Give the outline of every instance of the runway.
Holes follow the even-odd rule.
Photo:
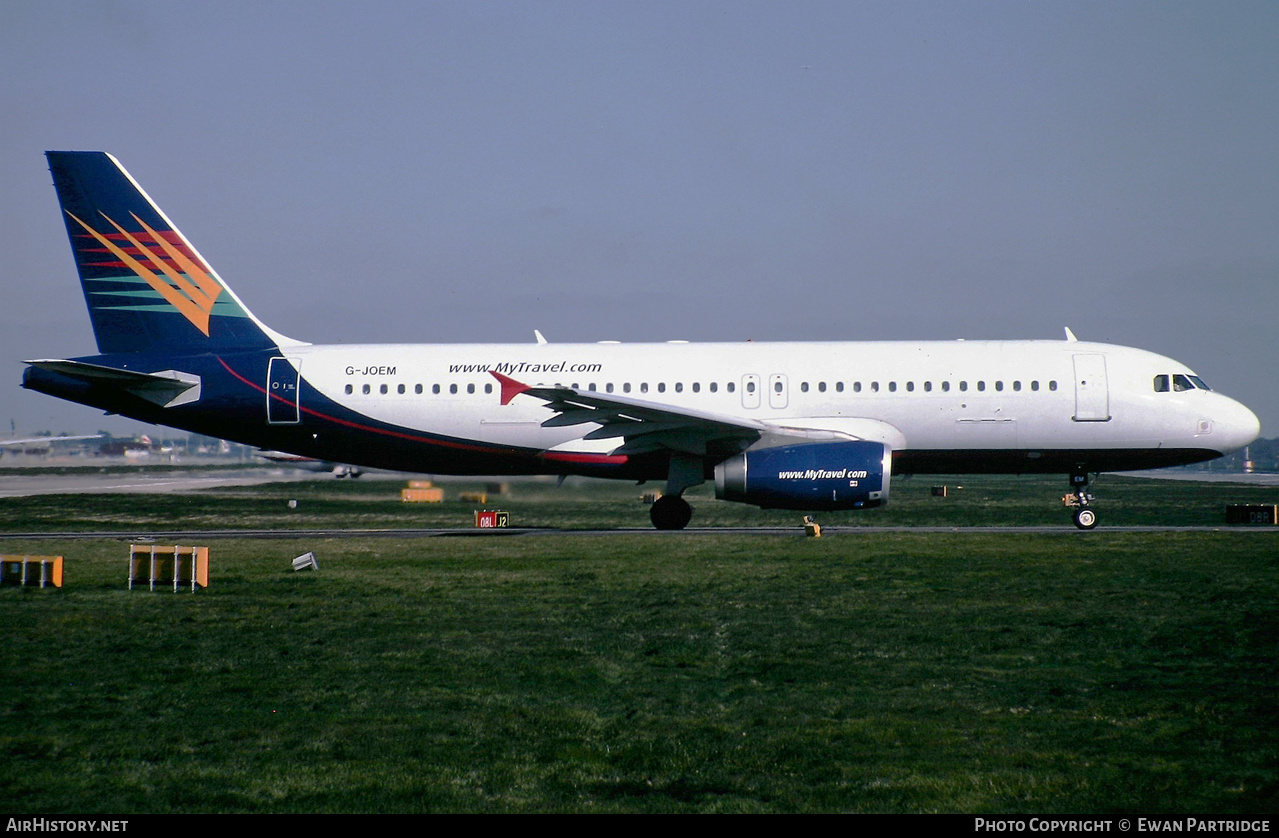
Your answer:
[[[18,541],[113,539],[133,541],[165,541],[200,539],[239,539],[468,538],[562,536],[602,537],[623,535],[657,537],[736,535],[787,537],[805,537],[803,526],[691,527],[677,531],[661,531],[646,527],[584,530],[518,527],[493,529],[463,528],[401,528],[379,529],[335,528],[309,529],[241,529],[21,532],[1,533],[0,541]],[[240,469],[180,469],[124,471],[77,469],[60,472],[46,469],[16,469],[0,476],[0,498],[117,493],[176,493],[269,483],[334,481],[334,476],[290,468],[247,467]],[[866,533],[1053,535],[1085,538],[1106,533],[1153,533],[1168,532],[1279,533],[1279,527],[1259,525],[1163,526],[1103,526],[1085,532],[1068,523],[1044,526],[822,526],[823,536],[851,538]],[[1279,474],[1219,474],[1166,470],[1122,474],[1126,476],[1270,485],[1279,485]],[[405,479],[405,474],[372,471],[359,478],[360,483]]]
[[[166,543],[185,540],[246,539],[336,539],[381,538],[415,539],[428,538],[478,538],[568,536],[588,537],[643,536],[658,538],[699,537],[732,535],[806,538],[803,527],[690,527],[683,530],[665,531],[648,528],[629,528],[582,530],[546,528],[450,529],[395,529],[213,530],[56,532],[0,533],[0,541],[86,540],[115,539],[122,541]],[[1228,526],[1115,526],[1086,531],[1066,525],[1062,526],[976,526],[956,527],[934,526],[882,526],[822,527],[823,537],[846,537],[887,533],[972,535],[985,534],[1028,535],[1050,535],[1085,538],[1114,534],[1212,532],[1227,534],[1267,533],[1279,535],[1279,527],[1246,525]]]
[[[331,475],[290,468],[247,467],[242,469],[214,470],[189,469],[122,471],[79,469],[60,473],[44,470],[15,470],[0,476],[0,498],[66,494],[189,492],[229,486],[257,485],[265,483],[334,480]],[[402,475],[387,473],[364,474],[359,480],[402,479]]]

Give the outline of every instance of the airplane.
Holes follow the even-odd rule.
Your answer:
[[[257,455],[269,461],[317,473],[332,473],[336,478],[340,479],[349,477],[354,479],[363,475],[364,471],[360,468],[337,462],[316,460],[316,459],[280,451],[259,451]]]
[[[98,345],[95,356],[27,361],[22,387],[144,421],[323,461],[370,468],[452,475],[578,475],[666,483],[649,516],[658,529],[683,529],[692,518],[684,490],[713,480],[716,497],[758,506],[803,511],[870,509],[887,503],[893,474],[1058,473],[1067,476],[1074,524],[1088,530],[1099,523],[1088,481],[1093,473],[1170,467],[1209,460],[1245,446],[1259,435],[1259,420],[1245,405],[1215,392],[1181,362],[1139,349],[1078,340],[1067,328],[1064,340],[958,340],[917,342],[553,343],[535,331],[535,344],[317,345],[285,337],[259,321],[114,157],[99,151],[49,151],[47,157]]]
[[[46,436],[0,440],[0,458],[5,452],[5,447],[32,446],[18,453],[31,453],[46,454],[53,443],[76,441],[101,438],[101,433],[91,435],[80,435]]]

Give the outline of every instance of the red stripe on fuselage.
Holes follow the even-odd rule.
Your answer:
[[[497,448],[475,443],[466,443],[421,436],[404,432],[378,428],[331,416],[298,404],[299,410],[311,416],[345,427],[390,437],[448,448],[490,454],[510,456],[528,456],[527,452],[510,448]],[[544,452],[535,455],[558,461],[584,463],[611,464],[622,464],[628,460],[625,456],[556,454]],[[218,361],[231,375],[253,390],[291,406],[293,402],[254,383],[236,371],[219,356]],[[569,459],[575,457],[582,459]]]

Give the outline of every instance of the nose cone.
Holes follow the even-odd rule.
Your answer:
[[[1223,404],[1219,410],[1214,410],[1214,420],[1213,436],[1223,454],[1242,448],[1257,439],[1260,434],[1260,423],[1258,417],[1246,406],[1232,399],[1222,397]]]

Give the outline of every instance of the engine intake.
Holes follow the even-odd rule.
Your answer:
[[[808,511],[874,508],[887,502],[891,469],[891,448],[883,443],[863,441],[805,443],[750,450],[719,463],[715,468],[716,498],[756,505],[760,507]]]

